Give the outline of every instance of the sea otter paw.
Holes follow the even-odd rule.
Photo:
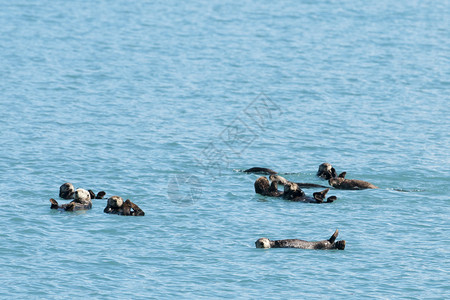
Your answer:
[[[51,209],[58,209],[59,206],[57,201],[55,199],[51,198],[49,201],[51,202]]]
[[[88,190],[88,191],[90,195],[91,199],[95,199],[95,194],[92,190]]]
[[[64,210],[69,211],[73,211],[75,207],[75,203],[71,202],[67,204],[64,208]]]

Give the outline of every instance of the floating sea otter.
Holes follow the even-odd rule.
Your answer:
[[[258,167],[253,167],[242,172],[250,173],[268,175],[270,175],[270,180],[272,181],[276,181],[281,184],[284,185],[284,183],[288,180],[276,174],[279,174],[275,171],[270,169]],[[319,187],[326,188],[326,186],[316,184],[308,183],[296,183],[300,186],[298,187],[304,188]]]
[[[288,182],[284,187],[284,191],[283,196],[286,199],[293,201],[301,202],[316,203],[323,203],[326,196],[330,189],[328,188],[320,192],[313,193],[313,197],[306,196],[304,192],[297,184],[292,182]],[[327,198],[326,203],[330,203],[338,199],[336,196],[331,196]]]
[[[51,209],[62,209],[66,211],[87,210],[92,208],[92,203],[90,193],[86,190],[82,189],[78,189],[73,193],[74,199],[74,200],[67,204],[59,205],[57,201],[52,198],[50,199],[51,205]]]
[[[277,174],[277,172],[267,168],[255,167],[242,171],[246,173],[251,173],[267,175]]]
[[[307,196],[305,194],[300,188],[298,184],[288,181],[281,177],[283,180],[284,188],[284,192],[278,191],[278,180],[274,180],[270,183],[266,177],[262,176],[257,179],[254,184],[255,192],[262,195],[267,196],[278,197],[283,196],[285,199],[298,202],[323,203],[325,197],[329,190],[328,188],[320,192],[313,193],[313,197]],[[327,199],[326,203],[330,203],[336,200],[337,198],[336,196],[332,196]]]
[[[345,179],[346,172],[342,172],[337,178],[333,178],[329,179],[329,184],[333,187],[337,189],[353,190],[368,189],[378,189],[378,187],[368,182],[360,180],[350,179]]]
[[[336,230],[334,234],[327,240],[317,241],[311,241],[313,242],[298,239],[294,239],[276,240],[272,241],[266,238],[262,238],[258,239],[255,243],[256,248],[289,248],[312,249],[319,249],[323,250],[328,249],[326,250],[333,249],[344,250],[346,244],[345,240],[335,241],[338,235],[338,230]]]
[[[131,216],[143,216],[146,214],[139,207],[128,199],[125,202],[121,197],[117,196],[113,196],[109,198],[108,199],[107,206],[105,207],[104,212],[105,213],[122,215]]]
[[[60,186],[59,197],[67,200],[70,199],[74,199],[74,194],[75,190],[73,185],[71,183],[67,182],[68,183],[65,183]],[[103,191],[99,192],[96,196],[92,190],[88,190],[89,193],[91,197],[91,199],[101,199],[107,194]]]
[[[318,176],[327,180],[331,186],[337,189],[353,190],[368,189],[377,189],[378,187],[368,182],[360,180],[350,179],[345,179],[346,173],[347,172],[343,172],[337,175],[335,169],[328,163],[324,163],[319,166],[319,168],[317,173],[317,177]]]

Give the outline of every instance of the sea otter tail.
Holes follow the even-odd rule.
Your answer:
[[[327,186],[319,185],[320,184],[306,183],[295,183],[301,188],[327,188]]]
[[[242,171],[246,173],[251,173],[267,175],[277,174],[277,172],[273,170],[266,168],[256,167],[255,167]]]

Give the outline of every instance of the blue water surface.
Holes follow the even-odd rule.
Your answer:
[[[450,5],[448,1],[201,1],[0,1],[0,228],[0,298],[89,298],[108,299],[180,298],[197,299],[224,298],[437,298],[450,298],[450,242],[449,238],[450,146]],[[290,180],[327,184],[314,176],[320,163],[331,162],[339,172],[347,171],[347,177],[370,181],[381,189],[356,191],[331,190],[329,194],[338,196],[337,202],[322,205],[298,203],[256,195],[252,184],[259,175],[239,172],[254,166],[274,168]],[[106,200],[95,200],[91,211],[71,213],[50,210],[49,197],[57,199],[59,186],[68,181],[77,186],[129,198],[146,212],[145,217],[127,217],[103,214]],[[337,227],[348,245],[343,252],[291,249],[255,249],[254,242],[261,237],[273,239],[298,238],[313,240],[328,239]]]

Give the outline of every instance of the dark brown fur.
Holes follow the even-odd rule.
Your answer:
[[[73,199],[75,190],[72,184],[68,182],[66,182],[60,186],[59,197],[67,200],[69,199]]]
[[[103,199],[103,198],[106,194],[106,192],[102,191],[100,191],[96,196],[95,194],[92,190],[88,190],[89,194],[90,192],[91,199]]]
[[[336,170],[328,163],[322,163],[319,167],[318,171],[316,175],[321,178],[328,180],[332,178],[336,178],[337,177]]]
[[[296,183],[290,183],[286,185],[285,184],[285,188],[283,196],[286,199],[297,202],[318,203],[323,203],[327,193],[329,192],[329,188],[326,189],[320,192],[317,192],[313,193],[313,197],[307,196],[299,187]],[[330,203],[338,199],[336,196],[330,196],[325,203]]]
[[[84,204],[85,203],[80,203],[74,200],[69,203],[60,205],[58,203],[55,199],[51,198],[50,200],[51,204],[51,209],[61,209],[67,211],[87,210],[91,209],[92,207],[92,203]]]
[[[257,193],[265,196],[278,197],[282,196],[288,200],[298,202],[323,203],[326,195],[330,189],[328,188],[320,192],[313,193],[313,197],[306,196],[303,190],[295,183],[287,181],[282,181],[285,183],[284,188],[284,192],[280,192],[278,189],[278,180],[273,180],[269,185],[269,181],[266,177],[262,176],[257,179],[254,184],[256,194]],[[326,203],[330,203],[336,200],[337,198],[336,196],[332,196],[327,199]],[[275,179],[275,176],[270,178]]]
[[[283,193],[279,191],[278,190],[278,185],[277,181],[273,181],[269,185],[269,181],[266,177],[262,176],[257,179],[254,184],[256,194],[257,193],[266,196],[278,197],[282,195]]]
[[[378,187],[368,182],[360,180],[350,179],[346,179],[342,177],[337,177],[339,178],[333,178],[329,180],[329,184],[333,187],[337,189],[351,190],[372,189],[377,189]]]
[[[277,172],[267,168],[254,167],[249,169],[243,171],[243,172],[248,173],[262,174],[265,175],[277,174]]]
[[[121,207],[111,207],[109,203],[107,205],[104,210],[104,213],[113,214],[123,215],[128,216],[144,216],[145,214],[136,204],[127,199],[122,205]]]

